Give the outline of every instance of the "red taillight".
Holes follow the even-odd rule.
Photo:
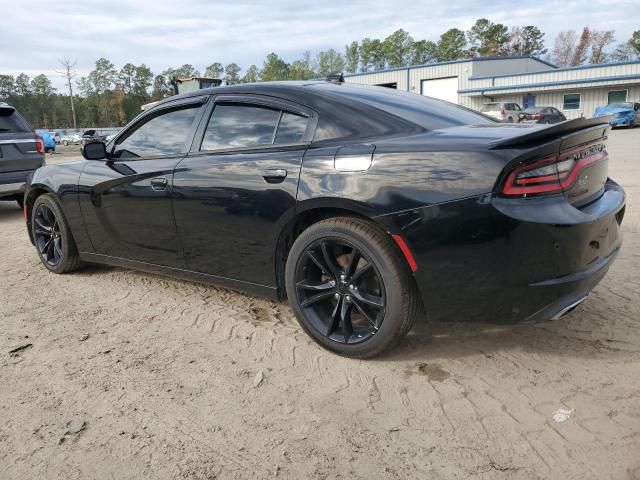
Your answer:
[[[502,194],[510,196],[520,196],[524,197],[537,195],[558,193],[571,187],[583,169],[587,166],[607,158],[607,153],[603,143],[577,149],[557,155],[553,155],[518,167],[509,173],[502,189]]]
[[[529,118],[534,119],[538,119],[542,118],[542,115],[540,114],[533,114],[529,116]]]
[[[503,115],[505,115],[505,111],[504,107],[501,106],[500,110],[500,114]]]
[[[36,149],[38,153],[45,153],[44,142],[43,138],[39,136],[36,136],[35,139],[36,145]]]

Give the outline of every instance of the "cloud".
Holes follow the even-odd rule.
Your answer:
[[[119,67],[128,62],[146,64],[155,72],[189,63],[203,71],[206,65],[218,61],[224,64],[235,62],[245,69],[252,64],[260,66],[266,55],[273,50],[290,62],[307,50],[314,52],[329,48],[342,49],[346,43],[366,37],[383,38],[397,28],[404,28],[415,38],[436,40],[441,33],[452,27],[468,29],[477,18],[484,17],[510,25],[536,25],[546,32],[549,48],[558,31],[570,28],[578,31],[585,25],[599,29],[615,29],[618,41],[627,40],[634,29],[637,10],[637,0],[605,0],[552,2],[543,0],[514,2],[505,0],[486,2],[464,0],[456,2],[400,0],[394,2],[374,0],[303,2],[289,0],[214,2],[203,0],[183,0],[179,2],[109,0],[93,4],[72,0],[55,3],[32,0],[28,9],[10,0],[0,0],[2,27],[0,31],[0,70],[4,73],[47,73],[59,88],[63,82],[56,73],[58,58],[65,57],[75,60],[80,74],[90,72],[97,57],[106,57]]]

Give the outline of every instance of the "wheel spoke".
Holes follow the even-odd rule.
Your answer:
[[[327,291],[325,292],[319,293],[308,298],[301,303],[302,308],[306,308],[322,300],[332,297],[335,294],[331,291]]]
[[[351,315],[352,303],[350,302],[343,301],[340,311],[340,318],[342,326],[342,330],[344,338],[346,344],[353,333],[353,329],[351,319]]]
[[[384,307],[384,303],[383,298],[371,295],[358,290],[353,290],[351,293],[353,297],[354,297],[362,303],[373,306],[377,308],[381,308]]]
[[[329,268],[324,262],[322,258],[318,256],[314,251],[308,250],[306,253],[313,262],[323,273],[327,274],[331,273]]]
[[[54,243],[53,238],[49,240],[47,244],[46,255],[47,260],[52,260],[50,259],[54,258]]]
[[[335,286],[335,282],[332,280],[328,280],[323,282],[305,281],[304,280],[297,283],[297,287],[307,290],[319,291],[332,290]]]
[[[329,337],[337,328],[340,322],[340,313],[343,303],[344,303],[342,298],[339,298],[336,303],[332,311],[328,322],[326,331],[325,336]]]
[[[51,232],[52,228],[50,225],[45,225],[42,221],[41,219],[36,218],[35,221],[37,228],[39,228],[43,231],[47,232]]]
[[[360,301],[355,298],[352,298],[352,301],[355,306],[359,312],[363,315],[376,330],[378,329],[378,325],[376,319],[367,311],[365,306],[364,305],[360,303]]]
[[[52,241],[53,240],[52,237],[47,240],[45,240],[40,249],[40,253],[44,256],[45,256]]]
[[[329,270],[334,276],[339,277],[342,272],[341,268],[337,265],[330,250],[329,246],[327,241],[321,241],[321,248],[325,264],[328,266]]]
[[[58,238],[54,240],[54,256],[56,260],[58,260],[62,258],[61,240],[62,239]]]
[[[348,264],[345,271],[347,278],[350,278],[354,273],[360,260],[361,256],[359,251],[353,248],[352,252],[350,256]]]
[[[353,274],[350,281],[354,282],[358,281],[361,277],[367,273],[372,270],[373,266],[369,261],[367,264]]]

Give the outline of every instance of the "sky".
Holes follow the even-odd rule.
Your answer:
[[[570,29],[580,30],[583,26],[616,31],[616,42],[626,41],[634,30],[639,29],[640,0],[587,0],[583,1],[513,0],[480,1],[476,0],[444,1],[394,0],[324,0],[309,2],[302,0],[271,0],[267,2],[187,0],[164,1],[160,0],[104,0],[92,2],[74,0],[44,1],[0,0],[0,73],[17,75],[21,71],[31,76],[46,73],[58,89],[64,88],[57,59],[65,57],[75,61],[79,77],[91,70],[96,59],[106,57],[119,68],[127,62],[135,64],[145,63],[155,73],[187,63],[192,64],[203,73],[206,66],[214,62],[239,64],[244,70],[252,64],[260,66],[268,53],[276,52],[288,62],[299,58],[306,49],[314,53],[331,48],[342,51],[347,43],[367,37],[381,39],[400,28],[407,30],[415,39],[436,40],[442,32],[454,27],[466,30],[480,17],[509,25],[536,25],[546,33],[547,46],[552,48],[554,36],[560,31]]]

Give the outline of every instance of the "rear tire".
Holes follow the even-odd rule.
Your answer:
[[[394,346],[413,327],[419,304],[419,299],[414,279],[406,261],[388,234],[372,223],[359,219],[347,217],[339,217],[318,222],[307,229],[295,240],[288,257],[285,274],[286,289],[290,304],[302,328],[322,347],[344,356],[355,358],[368,358],[378,355]]]
[[[61,207],[56,197],[51,194],[45,194],[37,197],[31,210],[31,225],[33,238],[40,260],[49,271],[59,274],[67,273],[79,269],[82,265],[75,242]]]

